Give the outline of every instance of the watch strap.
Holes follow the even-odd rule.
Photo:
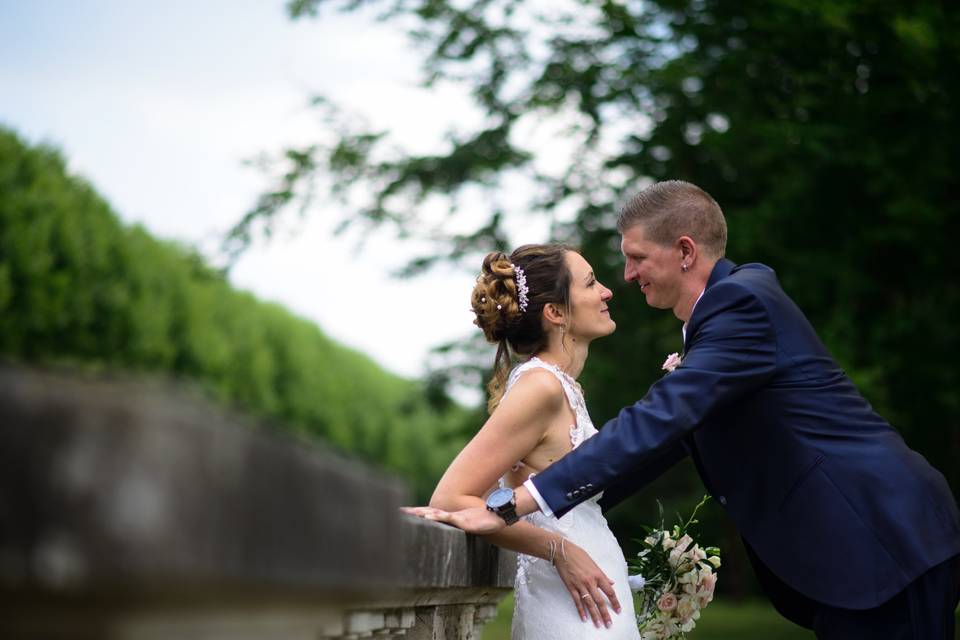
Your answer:
[[[487,504],[487,509],[503,519],[508,526],[516,523],[519,519],[516,512],[516,506],[515,501],[511,499],[507,504],[497,507],[493,507]]]
[[[508,526],[516,523],[519,519],[516,512],[516,505],[512,502],[500,509],[497,514],[503,519]]]

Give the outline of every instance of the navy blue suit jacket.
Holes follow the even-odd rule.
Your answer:
[[[758,263],[738,266],[725,259],[718,262],[688,324],[682,365],[654,384],[642,400],[620,412],[592,438],[532,479],[537,489],[558,517],[603,489],[605,506],[619,501],[687,455],[691,455],[707,489],[724,508],[743,536],[760,576],[771,575],[805,597],[836,607],[864,610],[884,603],[926,570],[960,552],[960,516],[945,478],[905,444],[899,434],[873,410],[826,350],[802,312],[783,291],[772,269]],[[771,595],[781,612],[791,606]]]

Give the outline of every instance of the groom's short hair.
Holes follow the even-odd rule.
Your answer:
[[[727,228],[725,219],[719,204],[705,191],[693,184],[678,180],[670,180],[656,183],[639,192],[624,205],[618,217],[617,230],[622,233],[637,225],[642,225],[646,239],[666,247],[684,235],[690,237],[708,253],[717,258],[724,257],[727,238]]]

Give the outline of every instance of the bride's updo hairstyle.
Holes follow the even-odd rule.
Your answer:
[[[561,244],[532,244],[519,247],[508,256],[502,252],[492,252],[485,257],[471,297],[472,309],[476,315],[474,322],[483,332],[489,342],[498,345],[492,377],[488,385],[489,396],[488,411],[492,413],[501,400],[514,355],[531,356],[547,347],[547,335],[543,328],[542,313],[545,304],[552,303],[569,312],[570,271],[565,260],[565,254],[573,249]],[[521,294],[523,287],[518,285],[515,267],[520,268],[526,281],[525,309],[521,309]]]

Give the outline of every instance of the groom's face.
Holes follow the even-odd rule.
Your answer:
[[[678,304],[681,293],[681,254],[678,248],[660,245],[647,239],[642,225],[636,225],[622,233],[621,250],[625,258],[624,278],[628,282],[637,282],[649,305],[661,309],[672,309]]]

